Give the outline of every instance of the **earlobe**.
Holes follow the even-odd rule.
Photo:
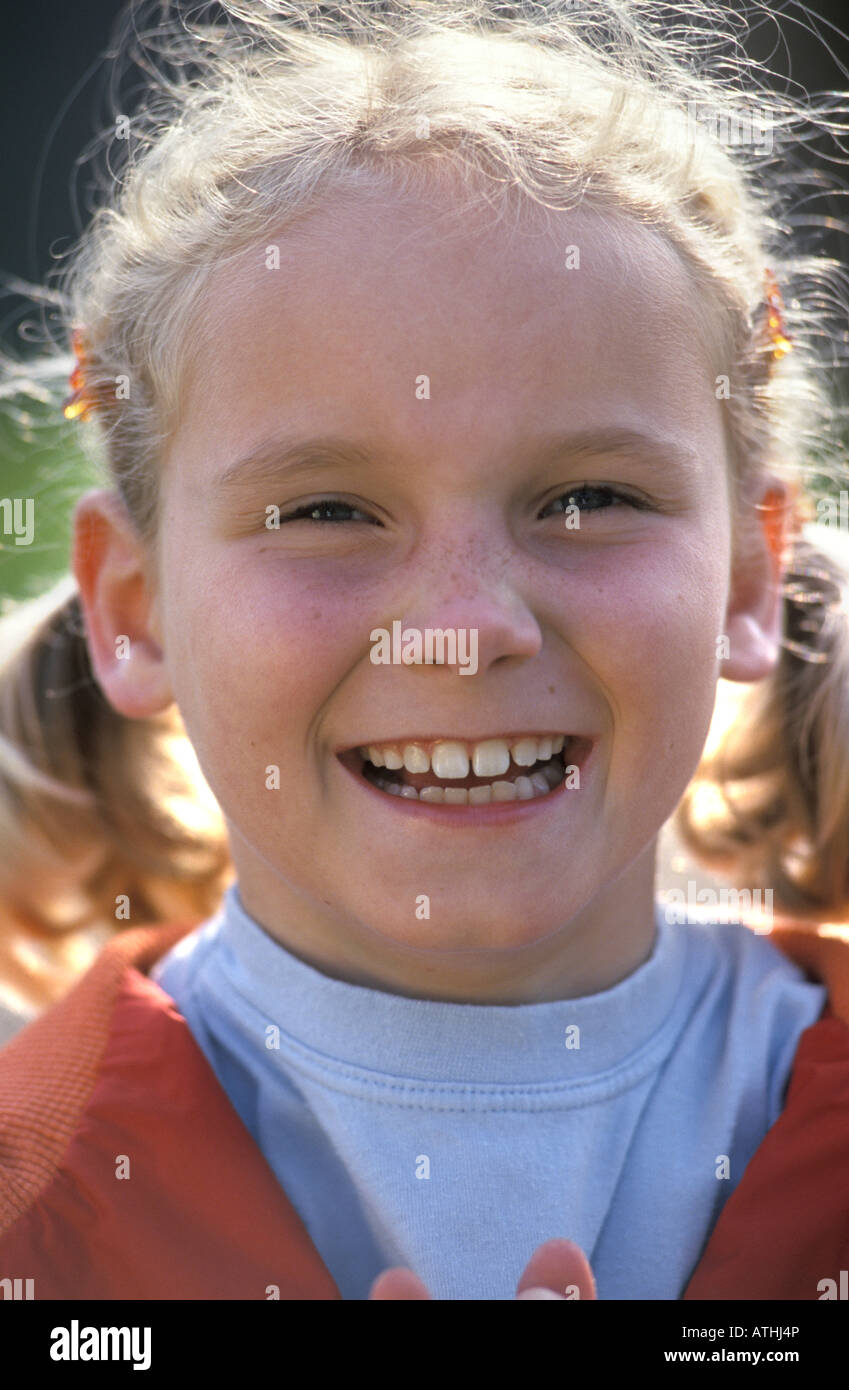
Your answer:
[[[753,682],[768,676],[776,667],[780,654],[780,632],[770,631],[751,613],[739,613],[727,618],[728,655],[721,661],[719,674],[722,679],[740,682]]]
[[[144,547],[118,495],[107,490],[94,490],[80,499],[73,514],[72,569],[79,587],[91,663],[100,686],[112,705],[127,717],[144,718],[164,710],[174,701],[155,622],[154,603],[148,584],[144,562]]]

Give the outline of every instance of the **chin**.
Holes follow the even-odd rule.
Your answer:
[[[489,954],[493,955],[535,946],[555,934],[570,918],[568,905],[563,904],[557,914],[528,917],[526,903],[512,911],[506,910],[503,900],[489,910],[479,901],[472,909],[464,910],[456,906],[449,908],[441,906],[437,899],[431,897],[429,919],[389,923],[378,931],[403,947],[427,951]]]

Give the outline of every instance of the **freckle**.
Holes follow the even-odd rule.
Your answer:
[[[311,615],[311,621],[315,622],[319,621],[321,615],[319,610],[315,609]]]
[[[555,689],[556,688],[552,685],[548,687],[548,693],[554,694],[556,693]]]

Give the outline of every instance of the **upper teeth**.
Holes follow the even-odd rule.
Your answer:
[[[403,766],[409,773],[424,773],[431,771],[441,779],[459,779],[467,776],[471,770],[479,777],[495,777],[507,772],[512,758],[515,765],[528,767],[539,761],[545,761],[563,749],[566,735],[540,737],[528,736],[510,743],[502,739],[490,739],[470,744],[459,741],[439,741],[433,744],[429,753],[426,746],[418,743],[371,745],[358,749],[359,753],[376,767],[398,770]]]

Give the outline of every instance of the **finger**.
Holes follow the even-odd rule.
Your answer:
[[[516,1300],[545,1300],[566,1301],[564,1295],[557,1293],[550,1289],[544,1288],[529,1288],[517,1293]]]
[[[595,1282],[589,1263],[580,1247],[570,1240],[558,1238],[544,1243],[534,1252],[519,1281],[517,1288],[517,1297],[527,1290],[543,1288],[548,1289],[565,1298],[587,1300],[598,1299]]]
[[[398,1267],[383,1272],[373,1283],[368,1300],[392,1300],[396,1301],[423,1300],[430,1300],[431,1296],[424,1282],[408,1268]]]

